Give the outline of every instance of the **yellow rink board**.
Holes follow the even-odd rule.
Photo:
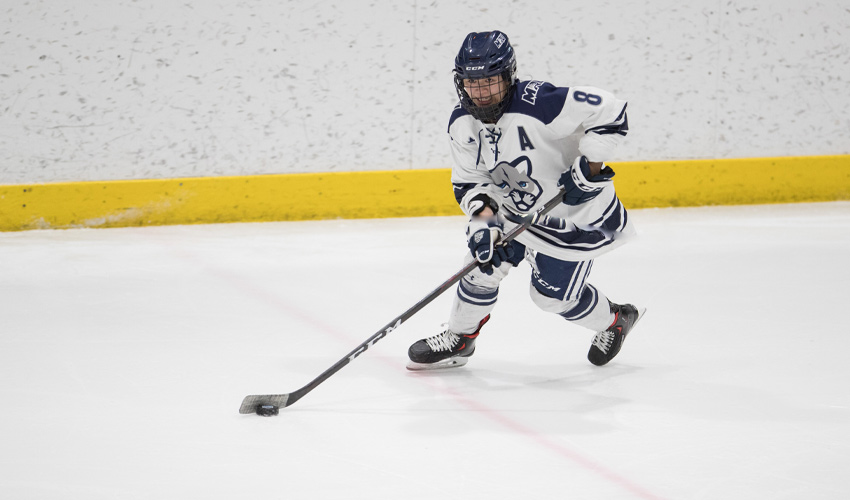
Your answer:
[[[7,185],[0,185],[0,230],[8,231],[49,228],[108,227],[235,222],[432,216],[460,214],[452,192],[449,169],[412,170],[192,178]],[[619,162],[610,164],[617,173],[614,179],[619,197],[628,208],[781,203],[850,200],[850,155],[832,156],[638,162]]]

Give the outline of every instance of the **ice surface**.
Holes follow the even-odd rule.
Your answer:
[[[303,386],[459,269],[465,250],[463,219],[457,217],[45,231],[0,233],[0,497],[12,499],[189,499],[278,498],[301,499],[501,499],[532,498],[643,499],[850,499],[850,409],[847,309],[850,274],[850,202],[630,211],[641,237],[596,262],[590,281],[615,301],[631,301],[650,308],[611,365],[595,368],[585,358],[593,334],[536,309],[527,294],[529,267],[522,263],[502,285],[500,300],[468,366],[451,372],[406,372],[406,346],[437,331],[446,317],[453,291],[448,292],[304,398],[272,419],[237,414],[244,395],[289,392]]]

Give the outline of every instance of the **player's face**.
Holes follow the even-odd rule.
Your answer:
[[[464,89],[476,105],[480,107],[488,106],[499,103],[505,98],[508,87],[507,83],[501,75],[490,77],[475,80],[471,79],[463,79]]]

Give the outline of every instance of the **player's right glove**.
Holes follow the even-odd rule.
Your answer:
[[[611,183],[611,179],[615,174],[611,168],[606,166],[595,176],[590,176],[590,168],[588,159],[584,156],[579,156],[567,171],[561,175],[558,185],[567,187],[563,200],[564,204],[576,206],[596,198],[605,186]]]
[[[482,271],[489,275],[493,273],[493,266],[499,267],[503,263],[514,256],[514,249],[510,246],[505,246],[497,243],[503,234],[504,224],[496,217],[487,218],[473,217],[470,221],[467,228],[468,247],[476,260],[482,264],[480,267]]]

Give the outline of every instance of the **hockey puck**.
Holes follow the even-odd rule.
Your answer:
[[[256,414],[263,416],[275,416],[279,414],[279,408],[274,405],[258,405],[256,409]]]

